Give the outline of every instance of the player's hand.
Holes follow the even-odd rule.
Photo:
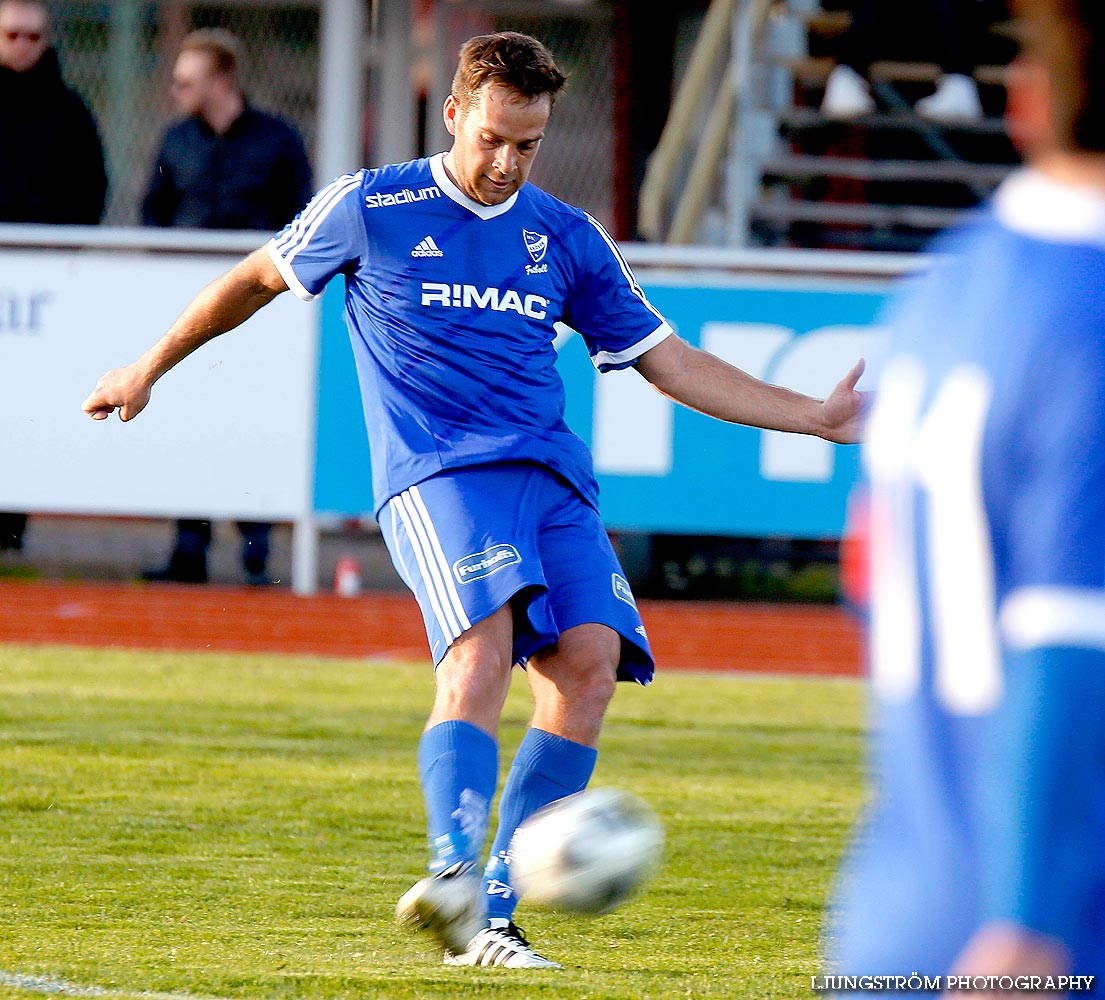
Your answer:
[[[1069,957],[1061,943],[1056,939],[1008,922],[995,922],[981,927],[970,940],[953,967],[951,978],[968,977],[972,979],[983,977],[1021,981],[1022,989],[1005,992],[1001,989],[977,991],[947,990],[942,996],[949,1000],[996,1000],[1015,997],[1019,1000],[1041,1000],[1048,994],[1041,990],[1024,989],[1024,980],[1043,979],[1065,975],[1069,970]]]
[[[857,443],[862,439],[865,417],[872,397],[871,393],[858,390],[854,387],[865,370],[865,361],[861,357],[821,404],[821,416],[823,427],[819,435],[827,440],[843,444]]]
[[[145,408],[150,398],[152,383],[141,373],[135,364],[110,371],[99,379],[94,389],[82,404],[82,408],[93,420],[103,420],[118,409],[120,420],[127,421],[132,419]]]

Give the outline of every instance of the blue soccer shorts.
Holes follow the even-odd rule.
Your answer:
[[[473,625],[515,599],[513,658],[522,665],[536,652],[557,642],[561,632],[585,623],[602,623],[620,634],[624,640],[617,678],[647,684],[652,680],[654,666],[648,640],[631,590],[598,514],[563,478],[536,464],[508,463],[446,470],[389,499],[377,517],[394,565],[419,602],[435,667],[452,643]]]

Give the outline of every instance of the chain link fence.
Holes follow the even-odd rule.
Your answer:
[[[110,187],[104,224],[126,226],[138,224],[140,206],[164,129],[175,118],[169,91],[170,74],[181,38],[196,27],[223,27],[235,33],[242,42],[244,61],[241,76],[249,99],[259,108],[282,116],[299,129],[309,154],[314,156],[318,114],[319,3],[282,4],[276,0],[236,0],[230,3],[189,3],[185,0],[53,0],[54,39],[66,81],[83,96],[98,121],[107,158]],[[438,34],[432,70],[436,83],[425,115],[433,121],[441,115],[436,103],[447,91],[459,46],[470,34],[494,30],[519,30],[535,35],[548,45],[570,77],[550,124],[547,154],[537,159],[532,182],[611,225],[613,212],[613,37],[609,4],[600,2],[579,6],[539,0],[496,4],[474,1],[429,4]],[[445,148],[447,136],[430,126],[426,153]],[[417,74],[412,55],[411,115],[417,114]],[[317,187],[330,178],[315,177]]]
[[[122,226],[138,224],[140,206],[165,127],[175,119],[169,89],[171,69],[182,37],[195,28],[222,27],[234,32],[241,40],[244,59],[241,75],[248,98],[259,108],[281,115],[299,130],[309,152],[314,149],[317,109],[319,14],[315,5],[247,5],[191,4],[169,0],[157,3],[122,0],[97,3],[80,0],[56,0],[52,6],[55,42],[66,81],[83,96],[98,122],[107,160],[110,190],[103,223]]]
[[[613,36],[610,20],[604,8],[598,8],[588,18],[513,18],[499,30],[520,30],[540,38],[556,56],[559,65],[568,75],[568,82],[556,106],[549,128],[549,155],[538,159],[534,166],[533,182],[569,203],[583,208],[609,228],[613,228],[614,157],[613,102]]]
[[[504,30],[525,32],[543,41],[569,79],[550,120],[543,151],[536,160],[530,181],[569,203],[584,209],[610,229],[614,212],[614,48],[613,15],[608,3],[510,2],[476,2],[438,5],[440,50],[438,71],[446,94],[461,43],[473,34]],[[427,113],[437,115],[438,108],[430,107]]]

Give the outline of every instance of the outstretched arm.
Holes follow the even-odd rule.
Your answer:
[[[110,371],[100,378],[94,390],[83,403],[83,409],[92,419],[103,420],[117,409],[123,422],[132,419],[147,405],[154,383],[164,374],[207,341],[238,326],[288,287],[264,248],[260,248],[202,290],[158,342],[130,365]]]
[[[836,443],[857,443],[861,438],[866,394],[854,388],[865,367],[860,359],[823,401],[757,379],[707,352],[694,348],[674,334],[642,355],[637,362],[637,370],[661,392],[691,408],[722,420],[762,428],[815,435]]]

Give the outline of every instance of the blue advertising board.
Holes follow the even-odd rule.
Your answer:
[[[858,472],[858,449],[810,438],[727,425],[681,407],[654,391],[634,370],[597,376],[580,338],[566,330],[558,341],[569,425],[593,448],[604,520],[611,530],[762,537],[837,538],[843,529],[847,497]],[[859,356],[871,357],[877,335],[876,318],[885,300],[886,286],[871,282],[791,279],[774,282],[677,277],[639,272],[638,277],[651,301],[688,342],[707,349],[757,377],[823,397]],[[315,506],[317,513],[359,516],[371,512],[370,461],[354,367],[343,318],[343,290],[336,282],[324,295],[321,316]]]

